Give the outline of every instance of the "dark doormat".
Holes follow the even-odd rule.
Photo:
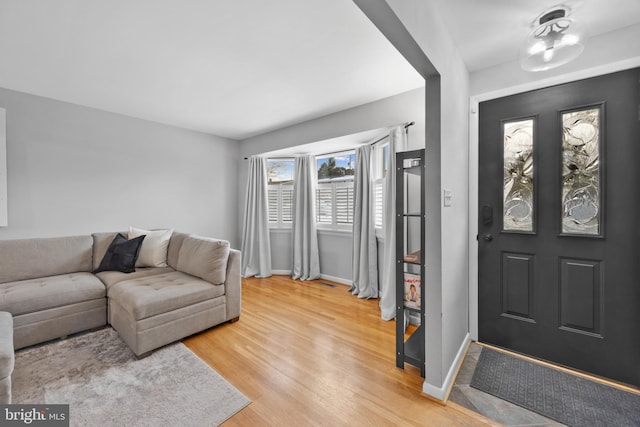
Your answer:
[[[578,427],[612,426],[619,427],[627,426],[632,427],[640,427],[640,395],[628,392],[590,380],[486,348],[483,348],[470,384],[473,387],[567,425]]]

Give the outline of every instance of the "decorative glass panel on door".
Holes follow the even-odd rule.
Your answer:
[[[534,232],[534,118],[503,122],[504,152],[503,150],[504,172],[503,203],[503,230],[509,232],[521,232],[530,233]]]
[[[601,220],[600,149],[600,129],[602,106],[578,110],[561,112],[562,131],[562,234],[601,236]]]

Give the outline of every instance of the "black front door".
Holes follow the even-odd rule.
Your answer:
[[[538,90],[481,103],[479,110],[479,340],[529,355],[620,381],[640,386],[640,205],[640,71],[635,69]]]

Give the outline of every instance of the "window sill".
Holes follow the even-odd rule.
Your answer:
[[[353,234],[352,230],[335,230],[318,228],[317,230],[318,234],[330,235],[341,236],[347,236],[351,237]]]
[[[270,232],[281,233],[288,232],[288,233],[292,232],[292,228],[290,227],[287,228],[283,227],[270,227],[269,230]]]

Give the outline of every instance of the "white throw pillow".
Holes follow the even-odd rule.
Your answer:
[[[130,227],[128,235],[129,239],[145,235],[135,267],[167,267],[167,253],[169,243],[173,230],[147,230]]]

